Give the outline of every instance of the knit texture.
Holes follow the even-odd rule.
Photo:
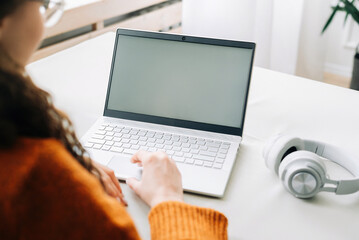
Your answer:
[[[227,228],[228,222],[226,217],[219,212],[206,208],[201,208],[184,203],[176,202],[165,202],[159,204],[152,209],[149,215],[149,219],[151,226],[151,235],[152,239],[166,240],[173,239],[189,239],[204,240],[227,239]]]
[[[12,149],[0,150],[0,239],[140,239],[133,222],[123,205],[113,198],[107,195],[96,178],[85,170],[70,154],[61,143],[53,139],[24,139],[18,141]],[[149,217],[151,227],[152,239],[226,239],[227,220],[223,215],[213,210],[196,207],[182,203],[174,202],[166,202],[158,205],[151,210]]]

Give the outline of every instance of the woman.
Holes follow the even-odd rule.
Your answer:
[[[126,204],[119,184],[112,171],[103,166],[94,164],[88,156],[76,137],[71,123],[65,115],[54,107],[48,93],[36,87],[26,73],[24,68],[40,42],[45,25],[57,14],[48,14],[44,7],[53,6],[46,0],[1,0],[0,5],[0,214],[0,239],[140,239],[135,226],[125,209]],[[164,153],[137,152],[130,161],[143,166],[142,180],[128,179],[127,183],[151,208],[149,216],[152,239],[227,239],[227,220],[225,216],[213,210],[196,207],[184,203],[181,182],[181,176],[174,162]]]

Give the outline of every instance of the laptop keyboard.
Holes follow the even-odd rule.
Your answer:
[[[84,145],[85,148],[91,149],[96,149],[118,153],[132,155],[140,150],[151,151],[149,152],[163,151],[167,153],[175,162],[180,163],[217,169],[221,169],[224,162],[230,146],[229,142],[216,141],[209,139],[192,137],[176,134],[167,133],[145,130],[145,129],[125,127],[123,126],[111,124],[102,124],[92,136],[87,141]]]

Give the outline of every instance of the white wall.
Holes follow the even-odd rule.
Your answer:
[[[351,77],[352,71],[353,61],[353,57],[355,53],[355,49],[353,47],[349,47],[350,42],[354,42],[358,43],[359,39],[359,26],[352,20],[348,20],[346,26],[343,26],[345,15],[344,13],[339,13],[334,19],[332,23],[327,30],[326,35],[328,35],[328,41],[324,69],[326,72],[330,72],[336,74]]]
[[[344,13],[338,13],[324,35],[320,35],[322,28],[331,12],[330,5],[331,1],[325,0],[183,0],[183,32],[189,34],[231,39],[255,41],[257,43],[255,65],[302,76],[312,79],[321,80],[324,71],[350,76],[353,62],[354,49],[344,47],[345,30],[343,27]],[[359,38],[359,27],[355,25],[354,30],[350,38],[356,42]]]
[[[327,19],[331,12],[330,9],[330,1],[326,0],[317,0],[313,1],[309,0],[304,1],[304,8],[302,18],[302,25],[300,33],[298,56],[296,70],[296,75],[304,77],[321,81],[323,78],[323,70],[324,68],[327,48],[328,34],[321,35],[322,29]]]
[[[294,74],[297,59],[298,41],[301,22],[301,16],[303,0],[183,0],[183,32],[189,34],[221,38],[240,40],[255,41],[257,45],[255,57],[255,65],[289,73]]]
[[[216,37],[232,39],[253,40],[254,29],[253,27],[255,20],[256,1],[248,0],[183,0],[183,29],[184,33],[192,34],[211,37]]]

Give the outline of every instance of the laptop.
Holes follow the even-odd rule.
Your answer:
[[[130,162],[131,155],[140,150],[151,151],[164,151],[175,161],[182,175],[184,191],[216,197],[223,197],[237,154],[242,137],[249,88],[255,48],[255,43],[154,32],[123,29],[117,29],[116,38],[103,116],[98,119],[81,140],[92,158],[114,170],[117,178],[123,181],[129,177],[141,178],[142,168]]]

